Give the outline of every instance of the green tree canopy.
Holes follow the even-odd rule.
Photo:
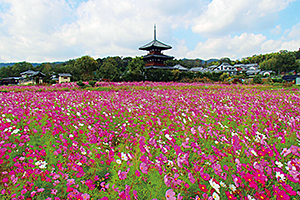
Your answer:
[[[125,74],[124,78],[128,81],[141,81],[145,80],[145,67],[144,69],[145,64],[142,58],[140,57],[135,57],[137,58],[133,58],[128,64],[128,70]]]
[[[77,69],[81,74],[81,79],[84,81],[93,80],[94,78],[94,73],[96,69],[97,65],[97,61],[96,61],[91,57],[86,55],[80,58],[75,61],[75,69]]]
[[[114,58],[109,58],[105,60],[97,72],[97,78],[100,79],[109,79],[111,81],[118,81],[121,73],[117,66],[118,66],[118,64],[115,60]]]

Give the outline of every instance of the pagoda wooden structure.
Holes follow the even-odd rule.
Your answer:
[[[170,60],[174,58],[173,56],[164,55],[162,52],[163,50],[167,50],[172,48],[172,47],[161,42],[156,39],[156,25],[154,25],[154,39],[150,42],[139,48],[139,50],[143,50],[148,51],[148,54],[144,56],[143,55],[143,60],[146,62],[145,67],[147,69],[153,68],[156,69],[173,69],[172,67],[166,66],[164,62],[167,60]]]

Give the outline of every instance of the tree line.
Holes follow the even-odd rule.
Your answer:
[[[72,76],[72,81],[106,80],[113,81],[179,81],[185,78],[197,77],[199,78],[206,77],[212,80],[217,80],[221,74],[217,73],[209,74],[211,73],[200,74],[189,72],[180,72],[177,70],[168,70],[144,69],[145,63],[141,57],[118,57],[120,56],[101,58],[95,59],[87,55],[76,59],[70,59],[69,61],[58,63],[45,63],[35,66],[25,61],[13,64],[13,65],[0,68],[0,77],[16,77],[20,76],[20,73],[29,70],[40,71],[46,75],[44,78],[44,82],[49,82],[51,76],[61,73],[70,73]],[[211,65],[218,65],[222,63],[229,63],[230,65],[243,64],[258,63],[262,71],[263,70],[272,70],[277,73],[293,71],[300,72],[300,49],[297,51],[282,51],[273,53],[256,55],[238,60],[232,60],[229,58],[213,59],[209,62],[198,59],[175,59],[166,61],[166,65],[173,66],[179,64],[189,69],[195,67],[207,67]]]

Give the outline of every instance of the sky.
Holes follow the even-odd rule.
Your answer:
[[[153,28],[155,23],[157,28],[157,40],[172,46],[171,50],[164,51],[164,54],[173,56],[177,59],[187,58],[192,59],[204,59],[228,57],[233,60],[245,58],[249,56],[275,52],[282,50],[295,51],[300,48],[300,0],[168,0],[0,0],[0,62],[44,62],[65,61],[87,55],[91,56],[96,59],[111,56],[133,57],[144,55],[148,52],[140,51],[138,48],[153,40]]]

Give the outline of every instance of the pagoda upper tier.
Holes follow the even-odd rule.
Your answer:
[[[149,51],[147,55],[143,56],[143,60],[146,61],[146,68],[161,68],[165,69],[168,68],[164,63],[165,60],[169,60],[175,58],[172,56],[165,55],[161,52],[164,50],[167,50],[172,48],[172,47],[157,40],[156,37],[156,26],[154,26],[154,39],[150,42],[146,44],[139,48],[139,50],[144,50]]]

